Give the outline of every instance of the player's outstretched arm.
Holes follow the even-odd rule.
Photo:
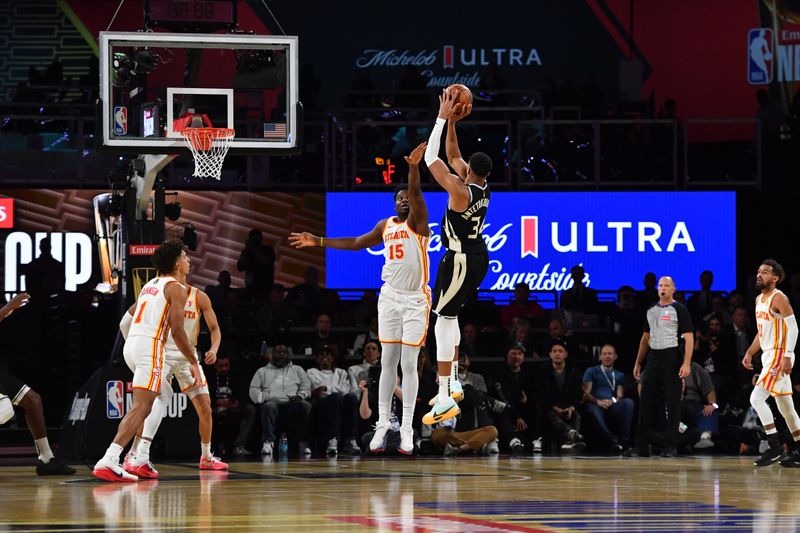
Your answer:
[[[462,157],[458,143],[456,131],[456,123],[470,113],[472,109],[472,103],[465,106],[461,104],[457,104],[455,112],[448,121],[447,126],[447,132],[445,145],[446,155],[450,166],[462,180],[466,179],[468,166]]]
[[[12,314],[15,310],[27,304],[30,297],[28,293],[23,292],[18,294],[13,298],[4,306],[0,310],[0,322],[6,318]]]
[[[316,236],[308,232],[296,233],[290,233],[289,240],[292,247],[299,248],[314,247],[316,246],[347,250],[358,250],[379,245],[382,241],[382,233],[387,219],[383,219],[377,223],[373,229],[368,233],[363,234],[357,237],[331,238]]]
[[[422,143],[413,150],[409,156],[405,156],[405,160],[409,166],[408,179],[408,184],[409,200],[411,207],[409,217],[409,224],[412,230],[423,236],[430,236],[429,223],[429,216],[426,204],[422,193],[419,170],[419,164],[424,154],[427,143]]]
[[[438,156],[443,128],[447,120],[455,113],[455,97],[444,90],[440,98],[440,105],[438,117],[431,133],[425,153],[425,161],[435,180],[449,193],[449,206],[456,211],[463,211],[467,207],[469,200],[469,191],[459,177],[451,173],[445,164]]]
[[[211,365],[216,362],[218,350],[221,343],[221,332],[216,315],[211,304],[210,299],[205,292],[198,290],[197,305],[209,329],[211,340],[211,346],[204,356],[204,364]]]

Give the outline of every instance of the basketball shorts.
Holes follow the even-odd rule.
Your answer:
[[[757,383],[763,386],[772,396],[792,395],[792,386],[790,376],[785,374],[780,373],[783,357],[783,352],[777,352],[773,350],[769,350],[762,353],[761,359],[763,367]]]
[[[177,379],[181,392],[183,392],[191,399],[200,394],[209,394],[207,382],[201,364],[200,368],[201,380],[201,385],[198,387],[192,387],[194,380],[190,371],[190,364],[179,350],[175,350],[167,349],[165,354],[166,367],[170,368],[171,374],[165,374],[165,382],[169,387],[173,376]]]
[[[378,330],[380,343],[401,343],[405,345],[417,347],[424,344],[428,327],[428,322],[431,306],[430,290],[427,286],[420,290],[407,291],[395,289],[385,284],[381,288],[378,303]]]
[[[0,369],[0,392],[10,399],[13,405],[17,406],[30,389],[29,387],[17,378],[4,370]]]
[[[128,337],[125,343],[123,353],[125,361],[134,374],[133,381],[133,388],[145,389],[157,393],[161,393],[162,383],[165,376],[170,374],[171,369],[165,366],[164,344],[152,338],[144,336]]]
[[[449,318],[456,318],[460,310],[474,295],[488,272],[489,264],[488,252],[476,253],[464,253],[447,251],[442,258],[438,268],[434,292],[434,299],[433,312],[442,317]]]

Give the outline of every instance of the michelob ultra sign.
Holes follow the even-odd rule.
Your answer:
[[[687,290],[699,289],[699,275],[704,270],[714,271],[714,288],[729,290],[735,287],[736,267],[736,221],[734,192],[531,192],[527,193],[492,193],[483,232],[490,256],[490,270],[481,286],[482,290],[511,290],[517,282],[525,282],[535,290],[564,290],[573,286],[569,273],[572,266],[582,264],[586,273],[583,283],[598,290],[615,290],[626,284],[640,289],[645,272],[672,276],[680,288]],[[379,220],[395,214],[392,192],[379,193],[328,193],[326,210],[326,237],[355,236],[369,232]],[[326,285],[330,288],[379,288],[384,246],[354,252],[326,248]],[[424,194],[429,209],[431,237],[429,242],[431,287],[435,279],[437,266],[444,251],[439,234],[447,199],[446,192]]]

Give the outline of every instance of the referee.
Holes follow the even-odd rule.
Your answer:
[[[665,445],[661,453],[661,457],[675,457],[681,411],[680,406],[683,378],[689,375],[694,343],[691,317],[687,308],[674,300],[675,286],[673,279],[667,276],[660,278],[658,285],[659,302],[647,310],[643,334],[641,339],[633,372],[634,378],[640,382],[640,406],[637,443],[639,457],[646,457],[650,455],[649,437],[656,416],[664,416],[660,409],[661,388],[666,405],[668,422],[664,437]],[[641,365],[649,351],[648,363],[644,372],[641,371]]]

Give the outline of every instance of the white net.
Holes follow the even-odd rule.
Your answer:
[[[186,128],[181,131],[188,146],[192,151],[195,163],[194,177],[211,177],[219,180],[223,163],[235,133],[233,129],[223,128]]]

